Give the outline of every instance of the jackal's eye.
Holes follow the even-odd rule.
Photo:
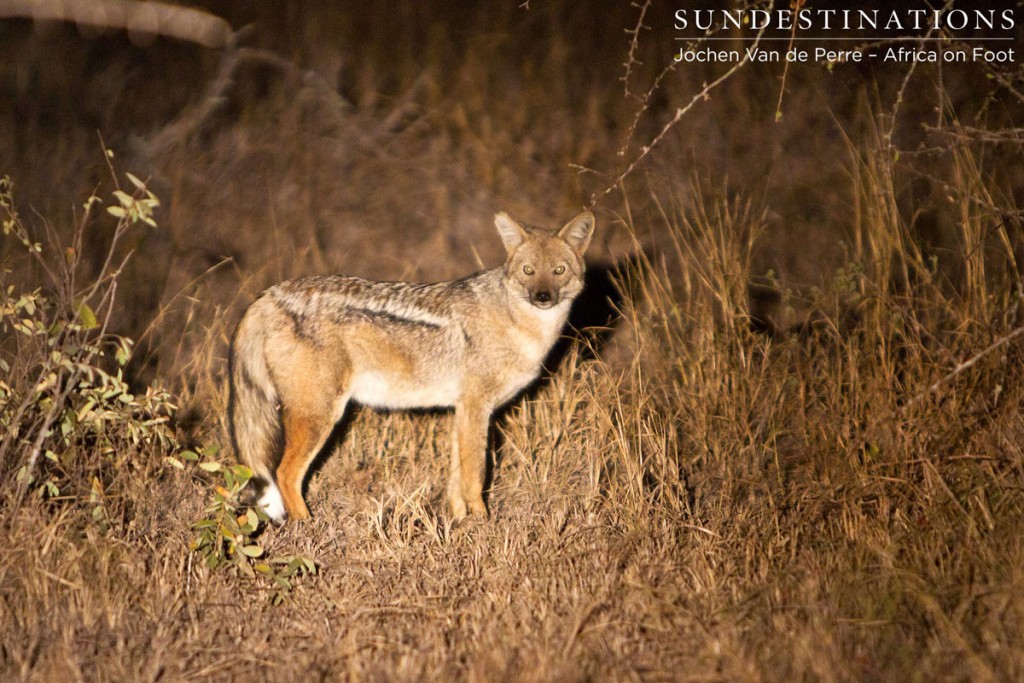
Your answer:
[[[554,268],[553,273],[556,275],[560,275],[564,273],[566,269],[566,265],[559,265]]]
[[[532,276],[535,272],[534,268],[530,265],[524,265],[523,268],[523,272],[528,276]]]

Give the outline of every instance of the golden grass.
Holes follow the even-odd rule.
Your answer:
[[[202,567],[188,549],[213,483],[195,467],[177,471],[152,449],[62,453],[61,498],[11,495],[17,460],[0,464],[0,678],[23,680],[349,679],[360,680],[1015,680],[1024,676],[1024,448],[1019,259],[1022,245],[1019,177],[1002,152],[965,133],[950,109],[932,137],[943,153],[895,156],[866,106],[834,125],[843,135],[810,163],[790,123],[804,105],[810,122],[828,74],[791,72],[784,121],[763,133],[749,122],[773,120],[775,97],[761,119],[742,89],[720,93],[694,121],[684,120],[663,156],[599,210],[598,259],[616,281],[618,315],[609,334],[581,334],[536,389],[511,406],[496,427],[490,521],[452,526],[443,506],[450,415],[356,412],[339,446],[309,481],[310,522],[267,529],[259,540],[271,554],[311,556],[320,566],[274,607],[264,585]],[[533,222],[579,204],[603,179],[566,172],[566,162],[608,168],[633,104],[619,102],[616,53],[590,52],[566,38],[588,20],[564,8],[565,25],[519,69],[484,69],[512,36],[478,39],[524,15],[504,11],[447,19],[468,31],[456,47],[415,34],[421,53],[387,58],[364,18],[332,13],[323,25],[291,14],[280,31],[323,71],[352,53],[309,48],[325,35],[364,35],[367,63],[350,76],[352,111],[326,111],[317,91],[271,73],[241,78],[258,96],[242,95],[212,128],[150,160],[153,186],[163,202],[160,232],[146,234],[121,282],[120,328],[144,337],[133,370],[141,384],[156,377],[179,397],[178,438],[190,444],[224,443],[226,342],[241,309],[266,283],[300,273],[340,269],[366,276],[429,279],[456,276],[501,257],[487,217],[500,208]],[[716,182],[731,168],[761,164],[772,139],[789,135],[794,147],[772,151],[774,174]],[[722,143],[714,132],[752,136],[749,150]],[[398,105],[409,107],[392,130],[379,129]],[[46,165],[19,152],[27,177]],[[34,282],[11,257],[14,282]],[[92,476],[103,480],[101,500],[88,495]],[[588,53],[596,76],[574,69]]]

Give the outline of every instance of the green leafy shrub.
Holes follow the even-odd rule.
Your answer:
[[[0,454],[0,481],[13,484],[16,501],[32,490],[49,499],[65,495],[69,486],[81,485],[91,501],[101,498],[105,487],[140,449],[173,450],[177,445],[170,423],[177,409],[169,392],[153,385],[141,393],[133,392],[123,375],[134,345],[131,339],[109,332],[117,292],[118,278],[131,253],[122,248],[123,237],[140,223],[156,227],[153,213],[160,202],[136,176],[128,175],[135,192],[114,191],[117,203],[107,210],[117,220],[100,270],[87,276],[82,261],[82,247],[86,230],[101,228],[106,223],[94,215],[93,208],[102,201],[96,196],[90,197],[70,239],[62,240],[53,226],[44,225],[45,243],[35,238],[15,210],[10,178],[0,179],[0,213],[3,219],[5,266],[0,272]],[[14,284],[14,269],[39,272],[42,286],[26,291]]]
[[[215,461],[207,460],[198,465],[204,471],[220,476],[222,483],[214,486],[214,492],[205,517],[194,525],[199,534],[192,544],[192,550],[202,558],[203,565],[211,570],[231,570],[238,574],[254,579],[262,578],[270,585],[272,602],[279,605],[292,589],[295,578],[318,573],[314,560],[301,556],[273,557],[254,539],[260,529],[269,519],[259,507],[249,507],[244,512],[239,496],[254,474],[249,468],[240,464],[227,466]],[[190,459],[197,459],[196,453],[186,451],[183,455]],[[217,452],[208,450],[207,456]]]

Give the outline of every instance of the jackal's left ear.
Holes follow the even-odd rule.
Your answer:
[[[558,232],[558,236],[563,240],[575,251],[578,256],[582,256],[590,242],[595,226],[595,216],[589,211],[584,211],[569,222]]]
[[[527,234],[525,229],[519,224],[512,219],[505,213],[502,212],[495,215],[495,225],[507,251],[510,255],[526,238]]]

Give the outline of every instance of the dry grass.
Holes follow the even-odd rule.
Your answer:
[[[195,467],[171,468],[159,449],[91,449],[87,439],[48,470],[65,492],[58,497],[16,495],[20,450],[0,465],[0,678],[20,680],[348,679],[365,680],[1015,680],[1024,677],[1024,393],[1021,336],[1022,190],[1018,143],[983,141],[1020,115],[994,93],[983,112],[960,88],[926,72],[904,105],[893,149],[881,115],[902,75],[791,70],[783,120],[772,125],[774,80],[753,68],[681,124],[650,164],[600,207],[594,270],[613,278],[614,289],[595,284],[584,320],[603,322],[601,294],[613,292],[618,314],[608,332],[588,331],[566,349],[537,388],[509,408],[496,427],[490,521],[451,525],[443,506],[450,415],[356,412],[339,447],[311,478],[307,497],[314,520],[267,529],[258,539],[271,556],[306,555],[319,565],[275,607],[264,583],[201,567],[189,549],[214,481]],[[606,179],[596,174],[572,175],[567,163],[610,170],[635,108],[618,81],[636,14],[595,17],[555,3],[523,10],[480,8],[457,16],[403,3],[406,43],[380,33],[373,13],[328,12],[316,22],[296,10],[261,7],[254,39],[323,74],[329,90],[269,65],[245,67],[226,109],[193,135],[155,152],[129,146],[128,132],[158,129],[186,102],[188,87],[172,76],[181,47],[91,49],[106,77],[79,74],[91,100],[41,116],[39,98],[72,85],[45,80],[35,95],[19,88],[18,72],[40,67],[39,37],[7,27],[16,65],[1,72],[15,108],[0,116],[0,138],[39,141],[39,154],[0,145],[0,160],[24,193],[15,195],[62,230],[68,203],[80,202],[97,178],[89,129],[98,127],[129,171],[148,177],[162,202],[158,231],[137,234],[134,259],[121,275],[116,325],[142,341],[131,370],[139,387],[154,379],[174,389],[179,440],[194,446],[224,443],[226,339],[242,308],[263,285],[299,273],[337,270],[377,277],[444,278],[497,262],[501,249],[485,218],[499,208],[533,222],[569,214]],[[143,94],[117,90],[125,52],[150,59]],[[658,30],[640,41],[632,79],[657,73]],[[4,243],[9,281],[30,288],[41,279]],[[683,100],[703,75],[681,72],[661,96]],[[48,39],[51,52],[79,53],[82,39],[64,33]],[[351,104],[345,108],[325,94],[337,85]],[[101,221],[89,248],[104,254]],[[638,143],[658,127],[649,120],[637,132]],[[217,67],[191,55],[200,75]],[[649,119],[672,107],[653,102]]]

